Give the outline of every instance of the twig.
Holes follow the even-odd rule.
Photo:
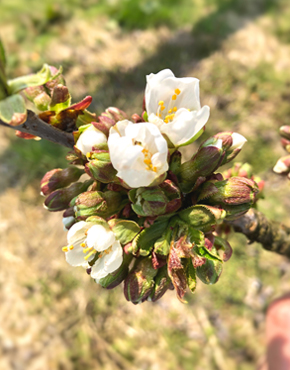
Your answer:
[[[33,111],[27,110],[27,120],[23,124],[16,126],[12,126],[7,124],[0,120],[0,125],[16,130],[18,130],[24,133],[31,134],[69,148],[73,148],[74,144],[73,134],[62,131],[47,123],[38,118],[38,117]]]
[[[248,238],[250,242],[257,242],[261,243],[264,249],[283,255],[290,258],[290,228],[280,223],[274,221],[268,220],[266,216],[260,212],[251,208],[245,215],[234,221],[228,223],[233,226],[235,232],[238,232],[243,234]]]

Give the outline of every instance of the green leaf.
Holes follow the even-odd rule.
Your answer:
[[[44,64],[41,70],[35,74],[32,74],[24,76],[19,77],[8,81],[9,93],[11,95],[16,93],[28,87],[38,86],[42,85],[46,83],[52,79],[56,77],[52,75],[48,65]]]
[[[108,222],[117,239],[119,240],[121,244],[125,245],[132,241],[136,235],[140,232],[140,228],[136,222],[127,220],[115,219],[113,219]]]
[[[0,38],[0,101],[8,96],[8,89],[6,75],[6,61],[4,48],[2,42]]]
[[[196,273],[198,277],[203,283],[208,284],[215,284],[218,280],[222,272],[223,265],[221,261],[206,260],[205,264],[196,268]]]
[[[191,292],[194,293],[196,289],[196,271],[190,259],[187,259],[185,269],[187,284]]]
[[[194,227],[189,227],[188,230],[188,238],[191,243],[194,243],[195,246],[204,246],[205,241],[204,234],[202,231],[192,228]]]
[[[170,245],[172,236],[172,231],[170,227],[168,227],[162,235],[154,244],[154,249],[155,253],[166,256],[169,254]]]
[[[21,124],[26,121],[27,113],[24,100],[22,96],[18,95],[12,95],[0,101],[0,119],[4,122],[13,126],[17,126]]]
[[[195,247],[194,250],[199,256],[204,257],[210,260],[217,261],[218,261],[222,262],[222,258],[216,253],[215,254],[216,250],[214,247],[210,252],[205,246],[200,246],[202,247]]]
[[[134,240],[133,243],[133,248],[135,251],[139,250],[140,255],[143,256],[148,256],[151,251],[153,248],[155,241],[162,236],[162,234],[165,230],[168,224],[167,220],[163,221],[159,221],[155,222],[152,226],[141,231]]]

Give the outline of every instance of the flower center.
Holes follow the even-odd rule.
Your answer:
[[[151,158],[152,158],[152,154],[145,148],[143,148],[142,152],[144,156],[144,160],[143,160],[146,165],[147,165],[146,170],[150,170],[156,172],[157,172],[157,167],[153,166]],[[138,141],[136,141],[135,140],[134,145],[138,145],[142,146],[142,143]]]
[[[158,107],[159,105],[157,112],[157,116],[162,119],[166,123],[172,122],[175,116],[175,112],[177,111],[177,107],[175,106],[175,102],[177,98],[177,97],[181,92],[178,88],[174,90],[174,93],[171,98],[167,111],[163,101],[162,100],[158,102]]]

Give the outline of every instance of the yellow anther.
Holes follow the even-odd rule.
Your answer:
[[[95,255],[97,251],[96,250],[92,250],[88,255],[83,258],[86,260],[88,260],[94,253]]]
[[[175,114],[171,114],[170,117],[171,121],[172,119],[173,121]]]
[[[178,95],[173,94],[175,95],[172,95],[172,100],[176,100],[177,96]]]
[[[86,243],[81,243],[80,245],[82,248],[86,247]]]
[[[148,165],[152,163],[150,159],[144,159],[144,163]]]
[[[168,113],[170,113],[168,114],[172,113],[172,109],[169,109]]]
[[[159,101],[158,105],[160,106],[164,105],[164,101]]]
[[[160,119],[162,116],[163,115],[159,113],[158,115]]]
[[[174,107],[173,110],[175,113],[177,111],[177,107]]]
[[[89,158],[91,157],[91,153],[89,152],[87,152],[86,157]]]
[[[165,110],[165,106],[163,106],[165,105],[161,106],[161,111]]]
[[[148,150],[144,148],[142,151],[142,152],[144,155],[148,155]]]
[[[68,247],[66,246],[62,248],[63,253],[64,252],[68,252]]]
[[[163,121],[166,123],[170,122],[169,121],[167,118]]]
[[[179,95],[181,92],[178,88],[176,89],[175,90],[175,94]]]
[[[155,167],[153,167],[153,171],[156,172],[157,172],[157,168]]]
[[[71,244],[69,247],[70,250],[73,250],[74,248],[73,244],[72,246]]]

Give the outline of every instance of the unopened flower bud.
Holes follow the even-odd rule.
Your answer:
[[[198,179],[202,177],[205,178],[213,173],[219,166],[221,162],[222,158],[224,152],[222,148],[222,141],[216,138],[214,143],[207,146],[202,145],[199,149],[195,156],[190,160],[182,164],[179,171],[177,175],[180,185],[181,190],[186,193],[190,192],[194,187]]]
[[[50,109],[53,110],[62,110],[67,108],[70,104],[71,98],[67,87],[63,85],[59,84],[53,88],[51,98]],[[58,106],[61,109],[57,109]]]
[[[284,138],[288,140],[290,140],[290,126],[285,125],[285,126],[280,127],[280,135]]]
[[[86,164],[85,169],[89,176],[103,183],[110,183],[115,179],[117,172],[113,166],[111,162],[110,155],[108,150],[96,150],[89,156],[89,162]]]
[[[166,265],[159,269],[154,281],[155,282],[154,289],[151,294],[149,298],[147,299],[153,302],[154,302],[160,299],[172,285],[172,283],[167,271],[167,265]]]
[[[131,263],[133,256],[130,254],[123,253],[123,260],[122,264],[118,269],[111,273],[110,273],[105,277],[100,279],[98,282],[102,287],[108,289],[112,289],[119,285],[127,276],[129,272],[129,264]]]
[[[69,207],[71,200],[81,193],[82,193],[87,190],[87,189],[93,181],[89,180],[82,183],[80,182],[73,183],[70,187],[54,191],[48,195],[49,196],[45,199],[44,206],[50,211],[60,211],[65,209]]]
[[[45,174],[41,181],[41,191],[44,196],[48,195],[52,192],[58,189],[66,187],[73,182],[77,181],[84,172],[80,169],[74,166],[70,166],[69,168],[63,169],[58,168],[50,171]]]
[[[199,200],[206,199],[209,203],[214,205],[219,204],[225,204],[238,205],[246,203],[252,204],[254,202],[256,194],[259,190],[257,184],[252,180],[246,178],[240,177],[232,177],[222,181],[211,182],[207,182],[202,186],[200,195],[199,196]]]
[[[77,141],[75,147],[82,152],[82,154],[86,155],[91,152],[92,152],[93,148],[97,148],[98,146],[103,145],[107,143],[107,138],[104,133],[103,133],[97,129],[92,125],[91,125],[87,128],[86,128],[84,132],[82,132]]]
[[[133,268],[125,280],[124,287],[124,294],[127,300],[132,302],[133,304],[137,304],[146,300],[149,295],[151,294],[155,284],[154,279],[158,271],[153,268],[152,263],[152,259],[153,258],[149,257],[137,259],[135,264]]]
[[[55,77],[46,83],[45,86],[48,89],[52,92],[52,91],[56,85],[57,86],[58,84],[65,85],[65,81],[64,77],[60,72],[62,71],[53,66],[49,66],[50,71],[53,77],[57,75],[57,77]]]
[[[237,133],[229,132],[222,132],[215,135],[214,134],[214,138],[221,139],[223,143],[222,147],[225,152],[225,156],[224,157],[221,165],[227,163],[232,160],[238,155],[246,141],[245,137]]]
[[[289,153],[290,153],[290,140],[284,139],[286,138],[281,138],[281,143],[284,149]]]
[[[103,115],[107,115],[110,119],[111,117],[115,122],[121,121],[128,118],[126,113],[123,111],[115,107],[110,107],[106,109],[105,113],[101,114]]]
[[[280,174],[285,174],[289,173],[290,169],[290,155],[283,157],[279,159],[273,169],[274,172]]]
[[[133,201],[132,208],[137,215],[145,217],[150,216],[152,217],[164,214],[166,210],[166,207],[169,201],[163,191],[158,187],[142,187],[137,189],[132,189],[129,193],[130,200]]]

